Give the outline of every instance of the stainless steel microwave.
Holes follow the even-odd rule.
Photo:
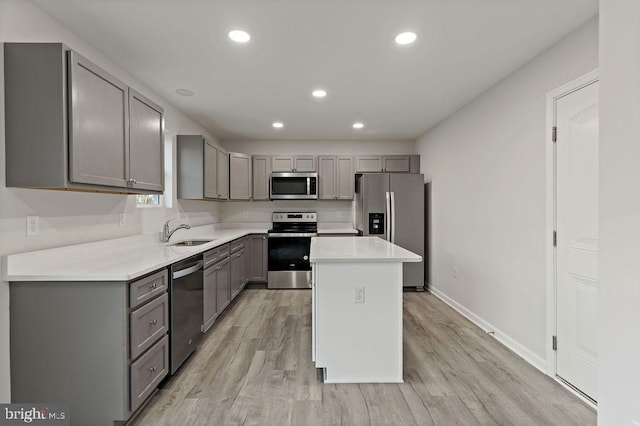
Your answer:
[[[287,172],[272,172],[270,180],[270,199],[274,200],[285,199],[318,199],[318,177],[317,173]]]

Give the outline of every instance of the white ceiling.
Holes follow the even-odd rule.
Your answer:
[[[598,13],[596,0],[33,0],[42,8],[83,37],[196,121],[222,139],[336,140],[353,139],[413,139]],[[396,46],[393,41],[395,34],[408,29],[418,32],[418,41],[411,46]],[[237,28],[247,29],[253,39],[246,45],[235,44],[227,38],[227,31]],[[325,88],[330,94],[322,101],[312,99],[309,92],[316,87]],[[196,92],[192,97],[178,96],[176,88],[187,88]],[[353,121],[363,121],[366,127],[358,132],[351,128]],[[284,129],[274,130],[271,123],[277,120],[285,122]]]

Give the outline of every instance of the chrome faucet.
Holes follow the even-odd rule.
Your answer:
[[[185,224],[181,224],[174,229],[170,231],[169,222],[174,219],[169,219],[169,220],[165,222],[163,229],[162,238],[162,242],[169,242],[170,237],[178,230],[181,229],[189,229],[192,227],[189,225]]]

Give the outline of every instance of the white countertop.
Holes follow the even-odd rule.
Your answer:
[[[353,228],[351,224],[329,223],[324,224],[318,224],[318,234],[334,234],[357,235],[358,231]]]
[[[176,232],[169,243],[160,243],[158,234],[128,237],[43,250],[6,256],[4,259],[3,280],[8,281],[128,281],[181,260],[224,244],[249,234],[265,234],[268,228],[214,229],[213,225],[206,225]],[[189,239],[212,239],[213,241],[197,246],[173,246],[174,243]]]
[[[311,242],[310,261],[315,263],[326,262],[420,262],[422,257],[408,250],[377,237],[313,237]]]

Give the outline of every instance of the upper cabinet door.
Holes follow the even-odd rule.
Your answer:
[[[319,193],[318,195],[319,199],[324,200],[335,199],[337,195],[336,192],[336,156],[318,156],[318,179]]]
[[[294,171],[299,172],[317,172],[316,160],[316,156],[294,156]]]
[[[294,156],[272,156],[272,172],[289,172],[294,171]]]
[[[383,161],[384,159],[383,172],[399,172],[408,173],[410,170],[410,156],[406,155],[398,155],[396,156],[384,156]]]
[[[129,129],[129,178],[133,188],[162,192],[164,188],[163,139],[163,109],[133,89],[129,89],[129,110],[130,114]]]
[[[271,169],[271,156],[253,156],[253,200],[269,200],[270,195],[269,188]]]
[[[77,53],[70,51],[68,56],[70,77],[69,152],[70,181],[75,182],[127,188],[129,140],[128,133],[128,87]]]
[[[218,188],[218,149],[205,140],[204,145],[204,162],[203,166],[204,170],[204,189],[203,194],[205,198],[212,198],[214,199],[219,197]]]
[[[336,159],[336,199],[343,200],[351,200],[354,198],[355,176],[353,169],[353,158],[349,156],[338,156]]]
[[[251,156],[239,153],[229,153],[230,171],[230,180],[229,184],[230,188],[230,200],[251,200],[251,188],[252,184],[251,173]]]
[[[221,149],[218,149],[217,174],[217,178],[218,198],[225,200],[229,199],[229,154]]]
[[[371,155],[367,156],[356,156],[356,173],[377,172],[381,172],[383,169],[383,160],[382,156],[378,155]]]

